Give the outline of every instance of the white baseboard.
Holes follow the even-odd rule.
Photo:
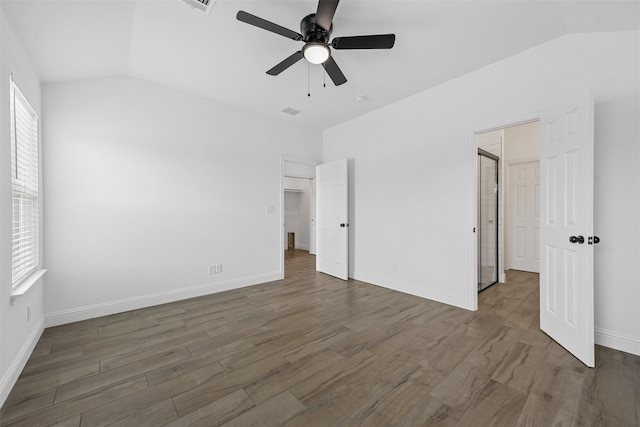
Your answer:
[[[44,320],[41,320],[26,341],[18,354],[11,364],[5,374],[0,380],[0,408],[4,404],[12,389],[29,359],[34,349],[44,330]]]
[[[50,313],[45,313],[45,326],[50,327],[89,319],[158,305],[206,295],[240,288],[273,281],[280,280],[282,276],[281,271],[267,274],[248,277],[169,291],[114,301]]]
[[[350,276],[357,280],[412,295],[446,304],[465,309],[469,309],[465,296],[457,295],[436,290],[426,286],[421,286],[414,283],[407,283],[399,280],[367,275],[363,275],[354,271]]]
[[[296,244],[295,249],[304,250],[308,251],[309,250],[309,246],[307,245],[297,245]]]
[[[632,354],[640,356],[640,338],[628,336],[614,332],[598,328],[595,328],[595,343],[599,345]]]

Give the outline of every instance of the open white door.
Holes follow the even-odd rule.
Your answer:
[[[595,366],[594,347],[593,233],[593,102],[586,90],[584,96],[578,97],[561,108],[554,109],[543,115],[541,125],[541,186],[543,196],[541,202],[542,219],[541,224],[540,328],[589,367]]]
[[[320,165],[316,167],[316,206],[317,210],[316,219],[317,238],[316,245],[316,270],[346,280],[348,279],[348,168],[346,159],[343,159]]]

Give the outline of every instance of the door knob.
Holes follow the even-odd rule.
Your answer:
[[[569,239],[570,242],[575,244],[576,243],[583,244],[584,242],[585,241],[583,236],[581,235],[577,236],[571,236]]]
[[[344,228],[345,227],[349,227],[349,224],[347,223],[342,223],[341,222],[340,227]]]

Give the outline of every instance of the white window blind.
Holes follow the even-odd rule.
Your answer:
[[[12,223],[12,282],[14,289],[38,268],[39,262],[39,219],[38,208],[39,186],[38,119],[37,115],[12,80],[10,86],[11,142],[12,180],[12,204],[13,208]]]

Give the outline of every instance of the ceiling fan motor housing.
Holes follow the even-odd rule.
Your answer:
[[[328,45],[333,28],[333,23],[328,31],[321,28],[316,25],[316,14],[314,13],[308,15],[302,19],[300,26],[301,33],[304,35],[304,42],[320,42]]]

